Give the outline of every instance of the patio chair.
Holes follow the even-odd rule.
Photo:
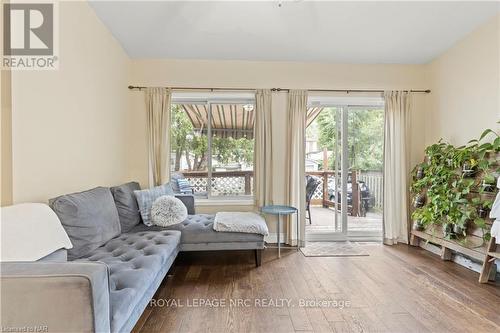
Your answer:
[[[309,221],[311,225],[312,224],[312,220],[311,216],[310,205],[312,198],[316,190],[320,183],[320,182],[319,178],[313,176],[307,175],[306,178],[306,212],[307,210],[306,219],[310,220]]]

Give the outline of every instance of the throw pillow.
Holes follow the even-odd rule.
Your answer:
[[[170,183],[166,183],[166,184],[154,187],[150,189],[140,190],[135,190],[134,194],[137,200],[138,205],[141,216],[144,224],[148,226],[153,225],[151,218],[151,208],[153,203],[159,196],[169,195],[173,197],[174,193],[171,187]]]
[[[141,222],[141,217],[138,206],[136,198],[134,194],[134,190],[140,190],[140,185],[136,182],[131,182],[124,184],[110,188],[118,211],[121,227],[122,233],[125,233],[131,230],[133,227]]]
[[[152,206],[151,211],[151,216],[153,224],[158,226],[165,227],[180,223],[186,219],[188,215],[187,210],[185,206],[180,199],[176,198],[172,196],[161,196],[155,200]]]
[[[74,247],[68,250],[68,259],[71,260],[79,258],[93,251],[121,233],[121,228],[117,209],[112,195],[109,188],[102,187],[98,187],[87,191],[65,195],[49,200],[50,207],[55,211],[68,235]]]
[[[187,193],[191,194],[192,193],[192,189],[190,184],[188,180],[186,179],[177,179],[178,186],[181,193]]]

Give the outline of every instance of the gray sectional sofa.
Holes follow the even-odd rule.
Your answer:
[[[73,244],[73,248],[67,251],[67,260],[64,250],[35,262],[1,263],[2,298],[2,327],[25,327],[46,326],[48,331],[81,332],[130,332],[134,326],[169,270],[180,251],[230,250],[255,250],[256,266],[260,265],[264,240],[262,235],[243,233],[223,233],[212,230],[214,215],[195,214],[193,197],[189,195],[178,195],[188,209],[188,218],[180,224],[164,228],[154,226],[148,227],[141,223],[133,191],[138,189],[138,183],[129,183],[111,189],[100,187],[88,191],[66,195],[50,200],[50,205],[58,216]]]

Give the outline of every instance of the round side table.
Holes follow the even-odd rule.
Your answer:
[[[265,214],[276,215],[278,216],[277,233],[277,238],[278,258],[280,258],[280,250],[281,246],[280,237],[280,227],[283,214],[284,215],[290,215],[295,213],[297,217],[296,221],[297,239],[297,250],[299,247],[299,219],[298,212],[297,208],[292,206],[280,205],[268,205],[261,207],[261,212]]]

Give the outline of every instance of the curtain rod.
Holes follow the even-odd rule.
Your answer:
[[[165,89],[169,88],[173,90],[197,90],[220,91],[255,91],[255,88],[222,88],[218,87],[216,88],[194,87],[164,87]],[[383,93],[384,90],[356,89],[304,89],[310,92],[330,92],[361,93],[365,92],[372,93]],[[420,93],[431,93],[430,89],[425,90],[403,90],[407,92]],[[129,85],[127,89],[134,90],[140,90],[145,89],[148,87],[140,86],[135,86]],[[269,90],[279,92],[284,91],[286,92],[292,90],[288,88],[272,88]]]

